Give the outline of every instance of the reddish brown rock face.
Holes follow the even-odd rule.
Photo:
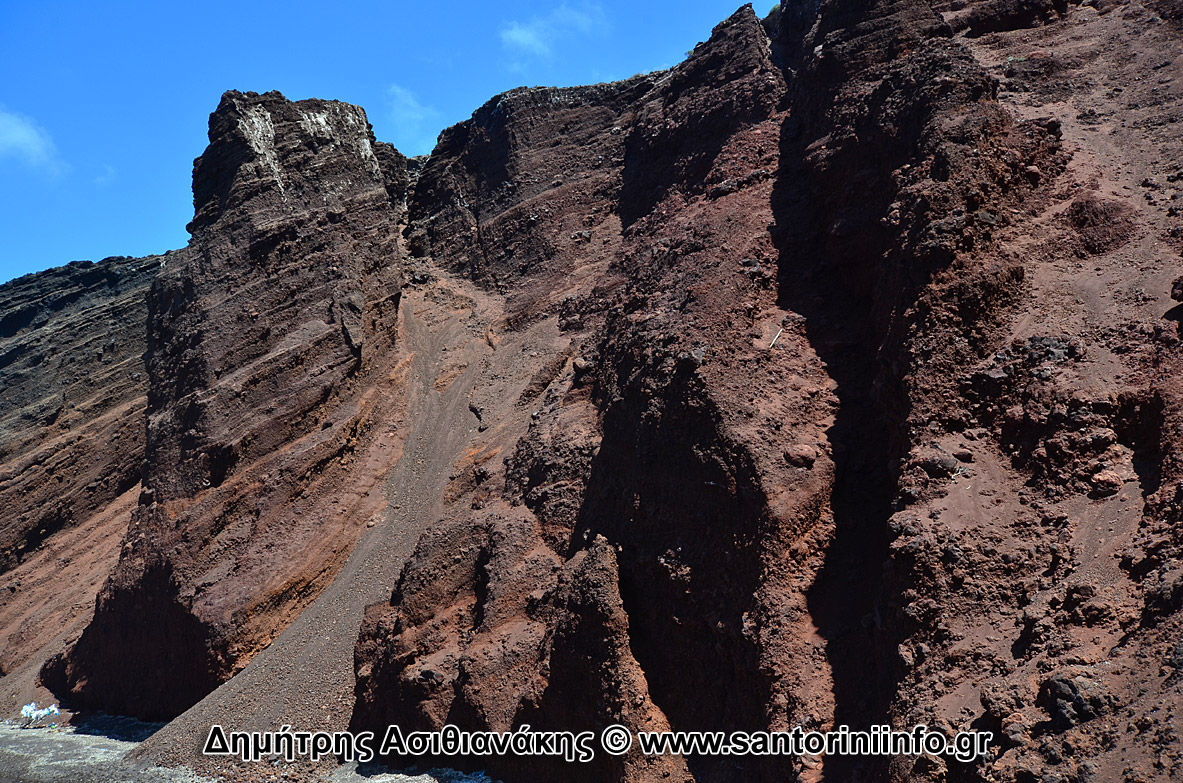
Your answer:
[[[0,569],[7,571],[27,557],[45,538],[102,508],[138,482],[143,450],[143,412],[146,381],[142,359],[147,289],[164,256],[141,259],[111,258],[97,264],[81,262],[37,275],[27,275],[0,288],[0,382],[5,402],[0,414],[0,502],[5,511],[0,520]]]
[[[77,635],[91,610],[95,589],[106,579],[126,523],[128,501],[137,494],[144,452],[145,367],[142,359],[145,343],[146,293],[156,272],[169,256],[139,259],[111,258],[96,264],[82,262],[19,279],[0,287],[0,520],[0,674],[9,675],[26,665],[40,666],[38,654]]]
[[[798,758],[597,756],[590,764],[506,757],[445,760],[515,781],[1144,780],[1174,774],[1183,595],[1180,573],[1176,282],[1183,140],[1170,121],[1183,89],[1156,66],[1179,48],[1179,30],[1167,4],[827,0],[788,4],[763,21],[743,7],[674,69],[596,87],[511,90],[444,133],[429,159],[409,161],[374,140],[360,108],[229,92],[210,120],[210,149],[196,162],[191,245],[161,259],[49,273],[2,288],[3,355],[17,368],[56,324],[23,304],[51,288],[137,318],[129,297],[146,289],[145,390],[99,375],[112,400],[147,395],[134,450],[97,446],[111,404],[58,411],[30,390],[45,362],[3,376],[28,415],[3,419],[5,464],[47,468],[34,457],[72,421],[90,433],[61,451],[64,466],[91,448],[115,474],[143,458],[142,488],[116,563],[82,637],[43,669],[44,682],[77,705],[164,719],[206,699],[140,748],[145,758],[192,760],[211,722],[358,730],[462,728],[597,731],[615,722],[639,731],[915,726],[993,731],[990,758]],[[61,526],[113,525],[140,473],[106,487],[69,479]],[[32,502],[3,530],[10,563],[44,569]],[[124,264],[134,273],[104,288],[87,276]],[[45,657],[62,643],[10,632]],[[0,604],[0,618],[32,616],[31,604]],[[23,473],[0,490],[21,499]]]
[[[53,665],[49,676],[81,703],[157,719],[181,712],[247,663],[332,577],[371,514],[383,504],[365,488],[386,468],[368,463],[362,471],[378,471],[342,494],[351,516],[332,506],[323,487],[346,474],[346,465],[373,446],[372,417],[392,414],[390,400],[367,390],[364,381],[392,357],[401,273],[397,233],[401,197],[406,175],[404,159],[377,146],[361,109],[329,101],[288,102],[280,96],[228,93],[210,121],[210,149],[195,163],[193,241],[158,273],[149,296],[146,362],[149,377],[144,486],[116,571],[99,598],[95,619],[69,656]]]

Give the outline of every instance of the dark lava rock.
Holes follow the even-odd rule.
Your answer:
[[[1165,664],[1176,669],[1183,669],[1183,640],[1181,640],[1170,650],[1164,660]]]
[[[1173,301],[1183,302],[1183,275],[1173,280],[1170,294]]]
[[[991,33],[1032,27],[1053,21],[1067,12],[1068,0],[986,0],[970,4],[970,10],[953,23],[958,27],[966,29],[969,36],[979,36]]]
[[[1058,673],[1045,680],[1041,686],[1037,702],[1039,706],[1046,710],[1052,721],[1054,729],[1058,732],[1064,731],[1080,722],[1089,720],[1096,717],[1114,704],[1114,700],[1103,683],[1081,674]]]
[[[950,477],[959,467],[959,459],[953,455],[947,454],[937,454],[923,458],[920,465],[929,476],[936,478]]]

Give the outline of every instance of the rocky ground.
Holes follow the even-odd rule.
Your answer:
[[[341,103],[228,92],[210,120],[210,147],[195,165],[192,243],[167,257],[60,269],[0,287],[0,365],[8,410],[0,410],[0,492],[26,503],[10,518],[0,613],[6,710],[51,691],[72,707],[170,721],[126,757],[230,780],[327,779],[333,767],[218,764],[198,754],[209,727],[382,730],[386,725],[488,729],[740,729],[923,724],[994,732],[992,754],[971,764],[948,757],[796,758],[600,756],[588,765],[508,758],[448,760],[505,780],[1145,781],[1177,777],[1183,632],[1178,443],[1183,162],[1179,73],[1183,11],[1170,0],[825,1],[786,4],[763,21],[743,7],[673,69],[596,87],[520,89],[498,96],[442,136],[430,158],[409,160],[374,139],[361,109]],[[97,351],[64,321],[118,312],[145,325]],[[50,526],[34,516],[47,459],[53,453],[67,504]],[[110,448],[113,421],[137,420],[122,448]],[[99,371],[143,361],[131,375]],[[66,388],[57,408],[42,391]]]

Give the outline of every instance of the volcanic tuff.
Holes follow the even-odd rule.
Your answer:
[[[137,486],[144,453],[143,434],[146,381],[142,357],[145,345],[145,292],[158,268],[175,254],[142,259],[110,258],[96,264],[82,262],[19,279],[0,287],[0,513],[0,561],[5,583],[0,596],[0,674],[10,674],[34,658],[45,645],[62,643],[61,633],[78,635],[94,590],[110,570],[126,520],[130,492]],[[62,557],[61,543],[73,539],[90,540],[86,549],[46,573],[46,565]]]
[[[361,109],[342,103],[228,92],[210,119],[209,148],[195,164],[190,246],[162,257],[56,269],[0,287],[1,494],[7,501],[0,551],[15,587],[0,599],[6,656],[74,706],[173,721],[137,751],[155,762],[195,765],[210,722],[243,728],[477,728],[710,730],[918,724],[995,732],[991,758],[969,764],[949,758],[606,757],[582,766],[537,759],[448,759],[509,780],[1147,780],[1177,775],[1183,594],[1177,309],[1169,302],[1180,265],[1183,138],[1175,70],[1183,13],[1169,0],[804,1],[781,5],[764,21],[744,6],[674,68],[607,85],[511,90],[443,133],[429,158],[409,160],[375,139]],[[89,575],[59,600],[45,575],[64,562]],[[229,765],[215,771],[248,780],[259,768]]]
[[[45,674],[82,704],[150,718],[173,717],[237,671],[331,579],[379,503],[372,497],[388,444],[374,444],[373,420],[394,424],[393,400],[366,381],[389,365],[401,280],[397,235],[406,162],[399,154],[375,145],[363,111],[344,104],[314,100],[291,103],[271,92],[263,96],[227,94],[210,121],[210,147],[195,166],[193,238],[187,250],[158,274],[148,296],[148,401],[143,487],[117,567],[99,595],[95,617],[67,659],[54,660]],[[353,474],[347,491],[331,483],[345,471]]]

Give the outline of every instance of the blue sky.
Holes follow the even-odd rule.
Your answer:
[[[206,0],[198,4],[0,0],[0,227],[0,281],[74,260],[157,253],[187,244],[185,225],[192,216],[191,161],[205,149],[208,116],[225,90],[281,91],[290,99],[318,97],[363,105],[378,137],[410,155],[429,153],[440,130],[464,119],[491,96],[520,85],[573,85],[615,80],[673,65],[742,4],[737,0],[638,3],[620,0],[492,3],[361,2],[326,4]],[[766,15],[773,2],[754,2],[756,13]]]

